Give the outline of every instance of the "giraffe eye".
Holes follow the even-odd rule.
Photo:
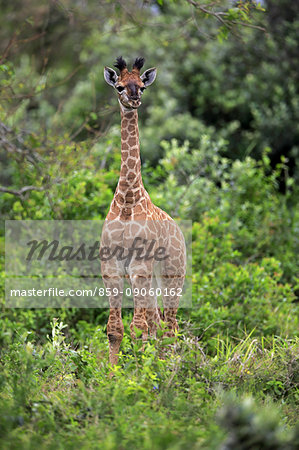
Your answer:
[[[117,92],[122,92],[124,89],[124,87],[120,86],[119,85],[116,89],[119,91]]]

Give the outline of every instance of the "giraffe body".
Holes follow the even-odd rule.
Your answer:
[[[140,78],[138,64],[142,59],[137,59],[130,74],[123,59],[119,57],[117,61],[120,72],[118,79],[113,69],[105,68],[105,78],[109,85],[112,77],[113,85],[123,89],[119,95],[119,101],[121,109],[121,167],[119,181],[103,229],[101,240],[101,249],[109,248],[111,252],[120,248],[129,250],[136,247],[136,240],[142,246],[133,251],[131,260],[112,258],[101,262],[102,277],[107,291],[113,294],[109,296],[110,312],[107,328],[109,344],[109,358],[112,365],[117,364],[117,358],[124,331],[121,314],[124,279],[128,280],[132,288],[134,299],[134,316],[130,327],[132,337],[135,338],[135,329],[141,330],[144,342],[149,334],[154,337],[160,322],[160,314],[154,288],[160,287],[163,299],[164,319],[168,328],[167,336],[171,336],[177,328],[176,314],[179,304],[180,293],[183,287],[186,269],[186,254],[184,238],[180,229],[173,219],[165,212],[153,204],[142,183],[137,108],[140,104],[141,89],[153,82],[149,68]],[[170,289],[173,295],[169,295]]]

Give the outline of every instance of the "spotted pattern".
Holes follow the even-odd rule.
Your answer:
[[[101,248],[108,246],[112,249],[117,246],[132,248],[136,236],[143,240],[142,247],[145,252],[154,241],[151,255],[160,247],[166,248],[167,258],[158,263],[155,259],[139,260],[135,255],[127,266],[124,262],[114,258],[108,261],[102,261],[101,266],[102,275],[105,286],[115,292],[123,292],[124,278],[128,280],[133,288],[145,288],[147,293],[151,287],[158,286],[169,291],[171,287],[176,292],[183,287],[186,269],[186,252],[183,234],[178,226],[168,214],[153,204],[142,183],[137,110],[127,110],[121,107],[121,167],[119,181],[103,229],[101,240]],[[156,298],[152,296],[139,294],[134,296],[134,315],[130,327],[132,338],[136,337],[136,329],[141,330],[143,342],[147,341],[148,333],[154,338],[161,319],[161,312],[158,307]],[[107,328],[107,332],[109,343],[109,358],[112,365],[117,364],[117,357],[124,332],[121,314],[122,294],[109,296],[110,312]],[[177,310],[179,305],[179,295],[163,297],[164,319],[167,324],[166,336],[172,336],[178,327],[176,319]]]

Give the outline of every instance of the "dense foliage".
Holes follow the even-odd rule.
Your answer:
[[[298,280],[299,226],[298,191],[299,101],[297,64],[299,5],[288,0],[268,0],[257,7],[251,2],[215,2],[213,11],[227,11],[225,24],[187,0],[103,2],[17,0],[13,2],[0,1],[0,125],[1,293],[0,344],[0,447],[5,448],[149,448],[298,449],[299,432],[296,427],[298,402]],[[125,336],[114,378],[109,380],[108,347],[105,332],[108,311],[100,309],[18,310],[4,308],[4,219],[103,219],[107,213],[118,179],[120,163],[120,121],[116,97],[103,80],[103,66],[112,66],[115,57],[123,54],[129,61],[139,55],[146,57],[146,67],[158,66],[158,80],[145,92],[139,114],[144,183],[154,202],[175,218],[192,219],[193,309],[179,311],[180,330],[174,345],[176,351],[165,354],[165,342],[161,337],[147,344],[144,354],[129,338],[130,311],[124,311]]]

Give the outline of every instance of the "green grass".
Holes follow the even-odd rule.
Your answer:
[[[221,448],[241,449],[250,448],[296,448],[296,407],[299,399],[298,382],[299,365],[298,356],[298,339],[268,338],[253,338],[253,332],[238,340],[216,337],[208,341],[198,341],[184,323],[173,347],[169,349],[160,338],[147,344],[144,352],[140,352],[140,342],[133,344],[127,334],[124,339],[118,365],[114,369],[114,378],[109,378],[108,349],[107,341],[103,328],[92,327],[83,321],[68,339],[63,332],[68,329],[59,321],[54,319],[47,341],[42,344],[35,343],[34,333],[22,333],[2,352],[0,381],[1,385],[1,411],[0,448],[53,448],[150,449]],[[88,328],[89,337],[77,344],[71,345],[68,341],[74,341]],[[246,447],[250,441],[264,447]],[[125,318],[125,326],[128,331],[128,318]]]

